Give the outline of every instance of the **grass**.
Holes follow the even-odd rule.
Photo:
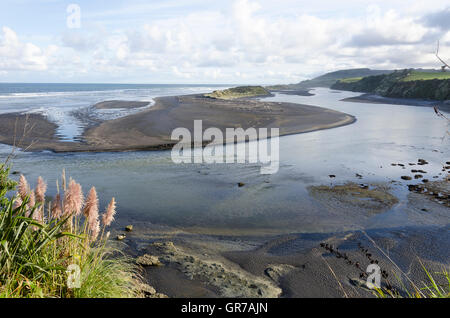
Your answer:
[[[352,78],[346,78],[339,80],[340,82],[347,83],[351,83],[356,82],[362,79],[364,77],[354,77]]]
[[[422,283],[422,287],[413,286],[412,290],[408,290],[405,286],[403,289],[407,296],[406,298],[450,298],[450,277],[449,272],[445,269],[441,272],[430,273],[421,261],[421,265],[428,278],[428,281]],[[390,291],[385,290],[381,288],[375,288],[375,295],[380,298],[400,298],[401,296],[397,293]],[[441,276],[446,283],[441,284],[437,283],[437,276]]]
[[[450,79],[450,72],[427,72],[413,71],[401,81],[407,82],[409,81],[430,80],[437,79],[441,80]]]
[[[407,295],[407,298],[450,298],[450,278],[448,270],[444,268],[442,272],[438,272],[433,275],[425,266],[419,257],[418,260],[422,268],[428,279],[428,281],[421,283],[421,286],[416,285],[408,276],[405,272],[403,272],[400,268],[381,247],[379,247],[376,243],[367,233],[363,231],[365,235],[374,246],[376,248],[385,256],[412,286],[412,290],[409,290],[402,282],[400,277],[397,278],[403,288],[403,292]],[[400,298],[401,294],[393,290],[389,290],[382,288],[375,288],[375,295],[380,298]],[[437,276],[441,276],[445,283],[441,284],[437,284]]]
[[[204,94],[204,96],[212,98],[219,99],[227,100],[239,98],[259,96],[265,95],[269,95],[270,93],[269,91],[261,86],[242,86],[223,90],[218,90],[211,92],[213,93]]]
[[[44,197],[46,186],[42,179],[39,180],[35,190],[30,189],[25,178],[21,176],[18,186],[8,178],[9,169],[0,164],[0,297],[6,298],[41,297],[63,298],[84,297],[139,297],[140,279],[135,265],[117,251],[107,246],[109,232],[105,232],[106,227],[112,222],[115,211],[115,205],[111,203],[103,216],[103,226],[100,227],[98,211],[98,200],[94,187],[85,201],[80,187],[73,179],[66,185],[64,173],[62,184],[64,192],[63,199],[58,195],[51,204],[46,204]],[[79,268],[79,285],[72,289],[68,280],[78,272]],[[11,198],[6,195],[17,188],[19,193]],[[75,271],[71,271],[69,265],[75,266]]]

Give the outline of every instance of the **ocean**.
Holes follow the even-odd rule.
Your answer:
[[[171,84],[77,84],[35,83],[0,83],[0,113],[18,112],[23,113],[38,113],[42,114],[59,127],[57,133],[63,141],[75,141],[83,131],[85,124],[74,116],[74,112],[88,111],[95,117],[105,120],[113,119],[134,113],[141,109],[126,110],[122,109],[108,110],[98,110],[92,107],[96,103],[107,100],[113,100],[148,101],[152,106],[154,97],[201,93],[229,87],[221,85],[193,85]]]

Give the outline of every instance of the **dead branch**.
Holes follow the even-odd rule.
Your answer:
[[[441,69],[444,73],[445,71],[445,69],[448,68],[450,69],[450,65],[445,62],[440,56],[439,58],[439,40],[437,43],[437,49],[435,54],[438,60],[442,63],[444,64],[441,67]]]

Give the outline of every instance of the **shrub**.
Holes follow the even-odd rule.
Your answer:
[[[6,195],[16,188],[16,184],[8,178],[9,169],[0,165],[0,297],[130,297],[137,296],[137,287],[140,283],[135,267],[122,255],[106,245],[110,233],[104,231],[114,219],[115,212],[115,201],[113,197],[100,221],[97,191],[92,187],[85,201],[81,185],[70,179],[67,185],[64,171],[62,177],[62,194],[58,192],[52,202],[46,203],[45,193],[47,187],[43,179],[39,177],[34,191],[29,186],[26,178],[22,175],[17,186],[17,193],[10,199]],[[74,275],[79,275],[80,288],[69,288],[67,280]],[[76,272],[67,271],[70,264],[74,268]]]

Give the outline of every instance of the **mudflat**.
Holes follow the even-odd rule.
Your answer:
[[[110,100],[112,101],[106,101],[100,102],[95,104],[94,107],[98,109],[128,109],[144,107],[150,104],[148,103],[150,102],[132,101]]]
[[[352,116],[344,113],[320,107],[289,103],[268,102],[251,99],[223,100],[206,97],[202,95],[186,95],[155,98],[155,105],[138,113],[112,120],[102,122],[86,128],[80,142],[61,142],[55,134],[57,126],[40,115],[35,115],[28,117],[28,124],[38,129],[31,129],[23,140],[21,147],[30,146],[26,149],[30,151],[50,150],[55,152],[128,151],[170,149],[178,142],[171,139],[172,130],[181,126],[193,132],[194,120],[203,120],[203,130],[212,127],[217,127],[225,133],[226,128],[279,128],[281,136],[337,127],[353,123],[356,119]],[[12,145],[16,139],[21,137],[21,129],[14,129],[15,122],[25,123],[25,114],[6,114],[0,116],[0,142]],[[113,101],[113,106],[118,104],[122,108],[126,107],[126,102]]]

